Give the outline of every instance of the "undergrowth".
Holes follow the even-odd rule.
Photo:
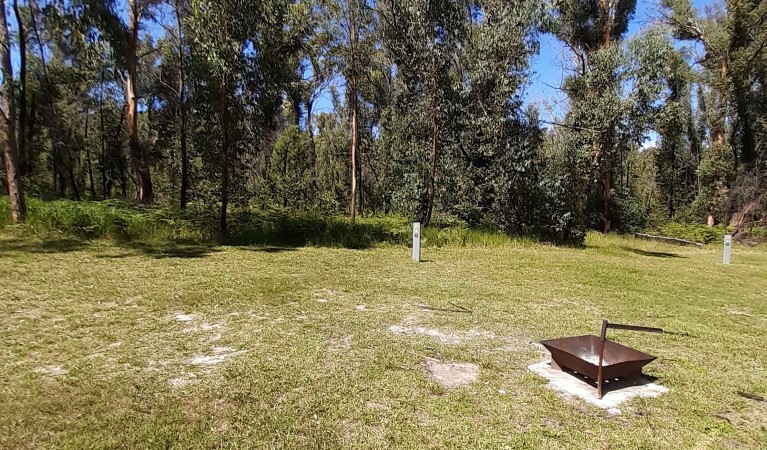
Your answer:
[[[736,232],[732,227],[727,227],[721,224],[713,227],[709,227],[701,224],[687,224],[675,222],[671,222],[663,225],[658,226],[648,232],[655,234],[689,240],[695,242],[704,243],[721,242],[725,234]],[[761,227],[752,227],[742,230],[748,234],[750,238],[762,239],[767,237],[767,228]]]
[[[280,209],[256,210],[233,208],[228,217],[229,234],[225,237],[220,235],[218,227],[218,214],[216,210],[195,205],[186,210],[170,207],[144,207],[118,200],[76,202],[67,200],[47,201],[28,199],[28,214],[24,224],[17,227],[20,232],[41,235],[55,234],[86,239],[110,239],[135,242],[184,241],[209,242],[238,245],[321,246],[355,248],[366,248],[379,244],[411,245],[411,222],[405,218],[394,216],[358,217],[355,224],[351,225],[349,217]],[[430,247],[479,245],[484,246],[500,245],[512,242],[525,243],[533,239],[513,238],[499,231],[470,228],[458,221],[438,222],[423,230],[422,245]],[[10,226],[7,197],[0,200],[0,226]]]

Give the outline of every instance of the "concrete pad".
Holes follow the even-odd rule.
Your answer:
[[[549,380],[548,387],[569,398],[579,398],[595,406],[605,409],[611,414],[619,414],[617,407],[626,401],[635,397],[650,398],[656,398],[670,390],[643,377],[638,383],[632,383],[610,380],[613,384],[607,384],[602,399],[597,398],[596,383],[573,374],[552,368],[550,362],[544,361],[528,366],[529,370]]]

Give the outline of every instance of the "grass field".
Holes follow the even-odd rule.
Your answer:
[[[714,244],[700,250],[591,234],[581,249],[511,242],[490,246],[426,248],[422,265],[410,262],[407,247],[387,245],[361,250],[337,248],[227,247],[192,244],[118,244],[67,239],[34,240],[8,229],[0,232],[0,387],[0,448],[383,448],[678,449],[767,448],[767,402],[738,396],[738,391],[767,396],[767,250],[735,247],[732,266],[720,265],[721,249]],[[645,371],[671,391],[656,399],[636,399],[621,407],[622,415],[608,416],[603,410],[560,397],[526,367],[546,357],[536,342],[542,339],[597,332],[602,318],[618,322],[660,327],[690,336],[610,331],[612,339],[659,356]],[[479,380],[467,386],[447,390],[431,380],[421,366],[433,360],[478,364]],[[428,310],[417,305],[456,310],[454,303],[471,313]]]

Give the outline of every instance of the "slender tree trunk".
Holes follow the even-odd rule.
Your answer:
[[[33,150],[33,144],[36,115],[36,93],[33,91],[31,96],[30,109],[28,116],[29,120],[27,127],[27,135],[25,143],[27,154],[24,158],[26,163],[25,172],[23,173],[31,173],[34,171],[35,163],[35,156]]]
[[[11,219],[14,224],[22,222],[26,214],[26,209],[21,174],[19,169],[18,150],[16,139],[16,121],[15,98],[13,90],[13,70],[11,60],[11,42],[6,13],[5,0],[0,0],[0,16],[2,28],[0,32],[0,46],[3,80],[2,99],[0,103],[2,107],[2,113],[0,119],[0,131],[3,141],[3,159],[5,167],[7,187],[10,200]]]
[[[19,77],[20,85],[19,100],[18,123],[18,142],[19,170],[22,175],[28,173],[26,134],[27,104],[27,49],[26,51],[27,40],[25,27],[21,15],[18,4],[18,0],[13,0],[13,7],[17,23],[18,30],[19,58],[19,66],[20,70]]]
[[[188,199],[189,177],[188,146],[187,148],[187,123],[186,106],[182,105],[181,119],[180,140],[181,162],[181,175],[180,198],[180,205],[181,209],[185,209],[187,207]]]
[[[614,140],[613,137],[613,131],[615,124],[611,122],[609,131],[598,141],[601,148],[602,157],[603,205],[603,232],[608,233],[611,229],[611,215],[610,204],[612,192],[612,187],[613,169],[612,164]],[[602,37],[601,48],[608,48],[612,43],[612,25],[614,19],[612,11],[615,2],[608,0],[599,0],[600,19],[602,20]]]
[[[358,140],[357,107],[357,76],[356,57],[357,35],[357,26],[355,16],[355,8],[352,1],[347,2],[349,6],[350,48],[351,64],[350,70],[349,83],[350,93],[349,91],[350,106],[351,132],[350,167],[351,184],[350,207],[351,223],[354,224],[356,219],[357,181],[357,152]]]
[[[364,187],[363,170],[363,158],[358,155],[358,160],[359,164],[357,164],[358,168],[358,185],[359,199],[358,203],[359,215],[360,217],[364,217],[363,213],[365,205]]]
[[[717,118],[712,128],[712,153],[721,156],[725,141],[725,125],[724,110],[722,110],[722,117]],[[715,216],[716,202],[719,195],[720,181],[721,174],[717,172],[714,176],[715,182],[713,188],[713,192],[707,210],[707,227],[713,227],[716,223]],[[725,56],[721,61],[721,74],[723,80],[728,76],[728,62]]]
[[[105,76],[103,68],[101,74],[101,80],[99,98],[100,133],[100,164],[101,178],[102,196],[104,199],[108,198],[109,193],[107,175],[106,141],[105,138],[105,126],[103,102],[105,83],[104,76]]]
[[[81,195],[78,187],[77,182],[74,171],[74,161],[70,161],[69,168],[69,176],[70,182],[72,189],[72,199],[76,201],[81,201]],[[70,156],[70,160],[72,159]]]
[[[433,211],[435,196],[435,181],[437,165],[438,137],[438,132],[439,132],[436,107],[436,91],[433,95],[432,104],[432,140],[431,157],[428,184],[428,199],[426,216],[423,225],[428,226],[431,221]],[[435,92],[436,90],[436,81],[435,83]]]
[[[36,19],[37,5],[33,1],[29,3],[31,10],[30,19],[33,31],[39,48],[40,64],[42,69],[43,79],[49,104],[49,111],[50,115],[49,119],[51,123],[49,128],[52,140],[51,151],[53,170],[53,188],[56,189],[56,182],[58,177],[59,197],[65,198],[65,189],[66,168],[62,149],[69,151],[68,149],[69,137],[64,138],[65,128],[57,113],[56,106],[56,94],[47,71],[46,52]]]
[[[318,166],[315,138],[314,140],[313,119],[313,101],[309,99],[306,103],[307,123],[307,128],[309,135],[309,148],[310,152],[311,174],[310,199],[313,205],[318,191]]]
[[[95,200],[96,194],[94,180],[90,147],[88,140],[89,128],[89,123],[90,109],[86,107],[85,116],[85,144],[86,156],[88,171],[89,182],[90,198]]]
[[[189,173],[188,160],[187,133],[187,107],[185,99],[185,88],[186,90],[184,63],[184,43],[179,0],[175,0],[175,8],[177,24],[178,42],[179,72],[178,100],[180,119],[180,136],[181,170],[180,203],[180,208],[184,210],[187,206],[188,200]]]
[[[228,98],[227,100],[228,91],[226,75],[222,75],[222,82],[220,88],[220,92],[221,110],[219,115],[220,121],[220,128],[222,145],[221,152],[222,165],[221,184],[221,202],[220,225],[221,232],[223,237],[228,237],[227,219],[228,197],[229,171],[229,148],[227,124],[227,120]]]
[[[283,200],[282,204],[283,208],[286,208],[288,204],[287,189],[286,187],[287,183],[288,166],[289,154],[289,150],[287,146],[284,149],[282,156],[282,170],[281,174],[282,180],[282,194]]]
[[[154,203],[154,194],[150,171],[142,146],[139,139],[137,104],[138,99],[136,94],[138,62],[137,52],[139,28],[141,12],[138,5],[137,0],[129,0],[129,22],[130,26],[127,45],[126,63],[127,75],[124,80],[126,101],[128,108],[128,114],[127,127],[131,162],[136,178],[137,199],[140,203],[148,205]]]
[[[668,209],[669,219],[673,218],[675,211],[675,189],[676,167],[675,158],[676,160],[676,143],[672,142],[670,150],[671,150],[670,160],[671,164],[671,173],[669,191],[669,198]]]
[[[608,137],[604,141],[600,140],[600,144],[603,148],[603,159],[602,163],[603,177],[603,232],[608,233],[611,229],[611,210],[610,205],[612,193],[612,181],[613,173],[611,153],[612,145],[612,133],[606,133]]]

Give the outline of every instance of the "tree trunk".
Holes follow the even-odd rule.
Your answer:
[[[670,160],[671,166],[670,187],[669,191],[668,216],[669,219],[672,219],[675,213],[675,189],[676,167],[676,142],[672,142],[670,150],[671,150]]]
[[[88,142],[89,127],[89,123],[90,109],[86,107],[85,116],[85,144],[86,156],[88,171],[89,182],[90,198],[95,200],[96,195],[92,165],[92,160],[90,150],[90,146]]]
[[[611,213],[610,206],[612,186],[612,166],[609,151],[606,150],[603,161],[603,221],[604,219],[603,228],[603,232],[608,233],[611,229]]]
[[[612,177],[613,135],[614,124],[611,122],[609,130],[604,138],[599,140],[600,150],[602,154],[603,208],[603,232],[608,233],[611,229],[611,214],[610,205],[612,190]],[[602,48],[608,48],[612,43],[612,26],[613,22],[612,9],[614,2],[607,0],[599,0],[599,6],[600,14],[602,21]]]
[[[71,127],[65,127],[57,114],[56,105],[56,94],[48,74],[47,67],[46,56],[47,52],[44,46],[44,41],[37,24],[36,17],[36,2],[30,2],[29,4],[32,9],[30,17],[33,32],[35,33],[35,40],[38,44],[40,59],[40,63],[49,106],[50,122],[49,130],[52,142],[51,151],[53,170],[53,188],[56,189],[56,182],[58,177],[59,198],[65,198],[65,193],[66,169],[63,154],[63,150],[69,151],[69,136],[64,138],[65,129],[69,128],[71,133]],[[71,161],[71,154],[69,158]]]
[[[26,164],[24,173],[33,173],[35,166],[35,156],[33,150],[33,144],[36,113],[36,94],[33,90],[30,105],[30,110],[28,115],[29,121],[27,128],[27,135],[25,143],[27,150],[27,154],[24,158]]]
[[[221,191],[220,229],[223,237],[228,237],[227,220],[229,172],[229,144],[228,140],[227,123],[228,96],[226,75],[223,75],[220,90],[220,94],[221,108],[219,116],[220,120],[220,128],[222,145],[221,152],[222,158]]]
[[[27,54],[26,47],[27,41],[25,27],[20,12],[18,4],[18,0],[14,0],[13,7],[17,23],[18,30],[19,56],[20,71],[19,78],[20,83],[18,121],[19,125],[18,132],[18,142],[19,170],[21,175],[28,173],[28,168],[26,136],[27,102]]]
[[[357,77],[356,56],[357,34],[357,26],[355,18],[355,9],[352,5],[354,1],[349,1],[350,50],[351,58],[349,86],[350,90],[349,95],[350,102],[351,136],[350,163],[351,188],[350,203],[351,224],[355,224],[356,214],[357,184],[357,142],[358,138],[357,121]]]
[[[13,70],[11,60],[11,41],[6,14],[5,0],[0,0],[0,16],[2,28],[0,32],[0,46],[3,81],[2,98],[1,102],[2,112],[0,119],[0,133],[3,139],[3,159],[5,167],[7,186],[10,203],[11,221],[15,224],[24,221],[26,210],[21,174],[19,169],[18,150],[16,139],[16,121],[15,98],[13,90]]]
[[[431,158],[428,185],[428,198],[426,215],[423,226],[427,226],[430,224],[432,216],[435,197],[435,181],[437,165],[438,134],[439,130],[438,125],[436,107],[436,93],[433,95],[431,120],[432,118],[432,139]]]
[[[126,101],[128,108],[127,128],[129,140],[129,147],[132,165],[136,178],[137,199],[142,204],[148,205],[154,203],[154,195],[150,172],[139,138],[136,87],[137,81],[138,59],[137,52],[140,17],[140,11],[136,0],[130,0],[129,4],[130,16],[130,26],[127,45],[126,63],[127,75],[124,79]]]
[[[179,70],[178,102],[180,117],[180,136],[181,170],[180,203],[180,209],[186,209],[188,200],[189,171],[188,162],[187,131],[187,107],[185,99],[185,92],[184,49],[183,33],[181,19],[180,5],[178,0],[175,0],[175,9],[177,22],[178,44]]]
[[[99,97],[100,134],[100,163],[101,179],[102,195],[103,199],[109,198],[108,197],[110,189],[108,188],[107,171],[106,145],[105,134],[105,126],[103,102],[104,98],[104,87],[105,83],[104,76],[104,71],[102,68],[101,75],[101,81]]]
[[[314,137],[313,122],[312,118],[313,116],[313,101],[309,99],[306,103],[307,124],[307,128],[309,135],[309,148],[310,152],[311,174],[310,199],[313,205],[318,191],[318,173],[316,145]]]

